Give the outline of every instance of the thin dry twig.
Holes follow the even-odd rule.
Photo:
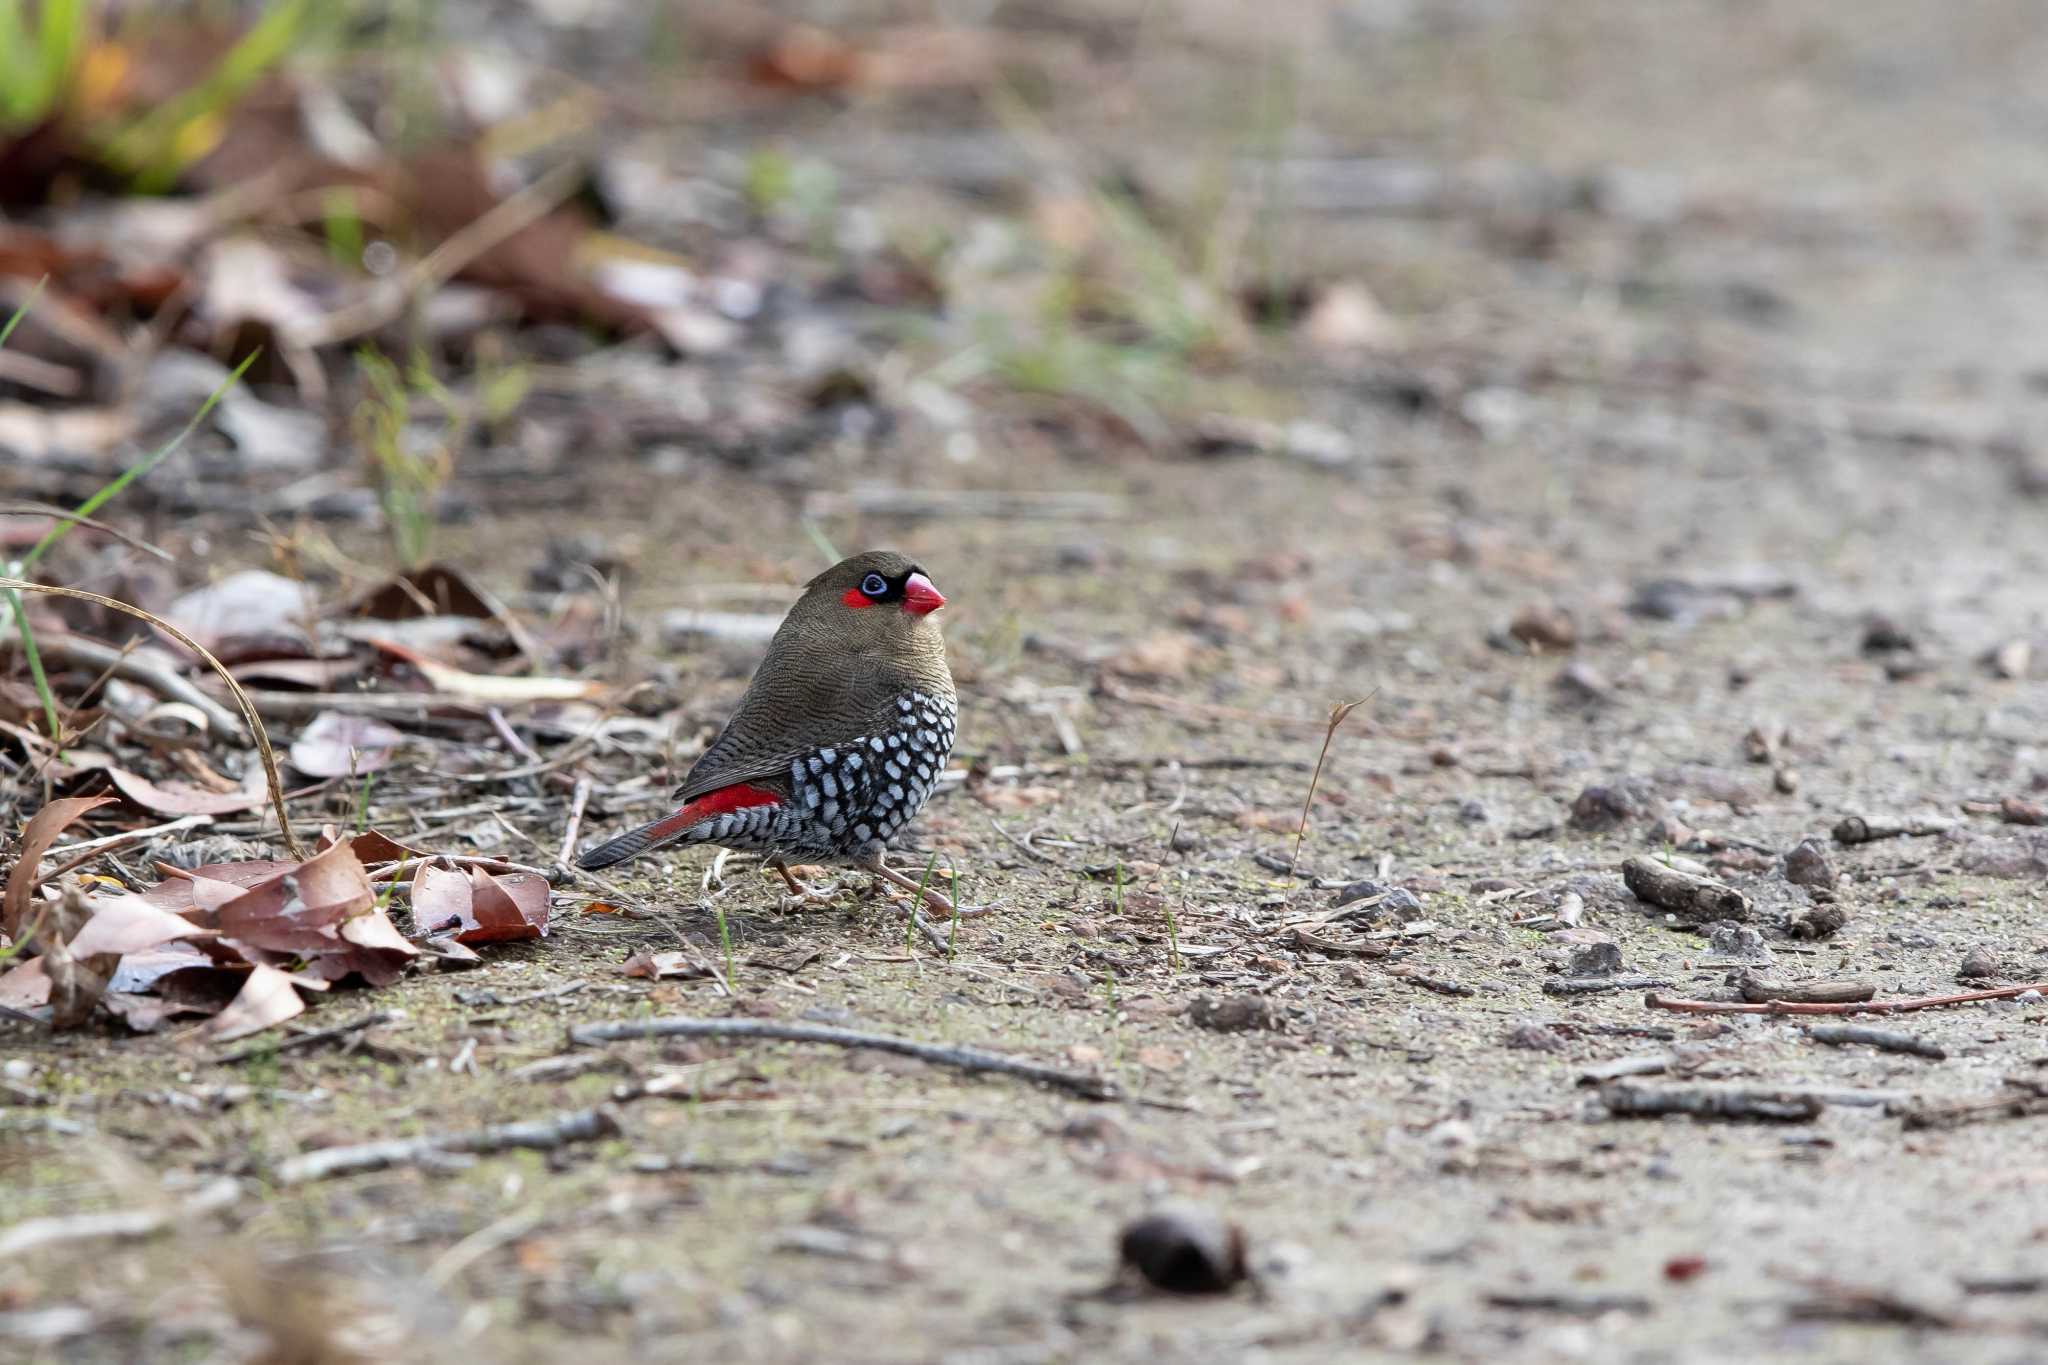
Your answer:
[[[1817,1042],[1830,1045],[1868,1045],[1882,1051],[1915,1055],[1935,1060],[1945,1060],[1948,1054],[1940,1045],[1911,1034],[1856,1025],[1813,1025],[1806,1030],[1808,1036]]]
[[[1332,703],[1327,726],[1305,799],[1292,854],[1289,861],[1288,876],[1294,876],[1314,796],[1327,755],[1337,730],[1352,711],[1372,698],[1376,689],[1356,701]]]
[[[186,679],[147,658],[138,658],[129,652],[74,635],[38,633],[38,649],[46,663],[105,670],[105,675],[120,677],[199,710],[205,716],[210,727],[221,733],[231,733],[240,724],[236,715]]]
[[[103,855],[171,833],[211,825],[214,817],[206,815],[193,815],[136,830],[131,830],[78,843],[53,847],[44,856],[68,853],[75,855],[62,864],[37,876],[34,884],[38,885],[55,880]]]
[[[169,552],[134,535],[91,517],[50,504],[36,501],[8,500],[0,502],[0,515],[14,515],[50,517],[88,528],[110,536],[136,549],[165,562],[174,562],[174,557]]]
[[[291,857],[302,861],[306,856],[291,827],[276,757],[262,722],[247,694],[224,666],[212,653],[176,626],[143,609],[111,597],[78,589],[37,583],[10,577],[0,577],[0,588],[82,600],[144,620],[198,655],[225,683],[241,711],[264,768],[271,805],[279,821],[280,835]]]
[[[281,1161],[276,1172],[279,1183],[292,1184],[443,1159],[462,1154],[484,1154],[510,1149],[551,1150],[570,1144],[615,1136],[622,1131],[616,1113],[609,1106],[562,1113],[545,1119],[510,1122],[467,1132],[387,1140],[315,1150]]]
[[[297,1034],[282,1041],[266,1040],[226,1052],[212,1059],[217,1065],[239,1063],[261,1055],[270,1055],[312,1046],[349,1036],[362,1031],[396,1021],[401,1017],[396,1011],[378,1010],[346,1022]]]
[[[372,332],[398,318],[411,300],[441,285],[482,256],[547,215],[573,194],[584,176],[584,168],[573,161],[555,167],[459,229],[393,281],[358,302],[293,331],[291,342],[308,349],[339,343]]]
[[[1114,1082],[1105,1077],[1045,1066],[1005,1055],[968,1048],[929,1044],[891,1035],[757,1019],[710,1019],[674,1017],[574,1027],[568,1032],[571,1044],[588,1046],[606,1042],[657,1037],[727,1037],[815,1043],[852,1048],[870,1048],[962,1070],[1011,1075],[1075,1093],[1089,1099],[1114,1099],[1119,1093]]]
[[[1895,1013],[2018,996],[2029,991],[2048,994],[2048,982],[2036,982],[1984,991],[1896,1000],[1841,1003],[1804,1003],[1773,1000],[1757,1003],[1679,999],[1650,994],[1644,1000],[1645,1007],[1683,1013],[1722,1014],[1726,1013],[1845,1015],[1863,1013]]]
[[[587,804],[594,786],[589,776],[578,777],[573,793],[564,836],[556,860],[564,866],[571,866]]]

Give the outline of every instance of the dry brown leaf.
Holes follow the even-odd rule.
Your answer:
[[[415,929],[424,936],[468,945],[525,940],[546,936],[549,887],[543,879],[526,874],[493,874],[480,869],[457,871],[430,865],[420,868],[414,879],[413,904]]]
[[[273,878],[256,884],[212,913],[210,925],[237,942],[277,952],[304,954],[346,951],[340,929],[343,920],[373,911],[376,899],[364,870],[349,845],[337,845]]]
[[[316,716],[292,744],[289,752],[292,765],[311,778],[359,776],[375,772],[389,765],[397,747],[406,741],[407,736],[382,720],[327,711]]]
[[[202,1041],[226,1042],[255,1034],[297,1016],[304,1011],[305,1005],[290,975],[273,967],[258,965],[252,969],[233,1001],[217,1016],[194,1029],[189,1036]]]
[[[298,863],[272,860],[252,860],[240,863],[209,864],[190,870],[180,869],[159,862],[157,869],[166,879],[141,894],[142,898],[157,907],[175,914],[185,914],[195,910],[212,913],[254,886],[297,867]]]
[[[125,954],[140,953],[174,940],[201,936],[209,932],[137,896],[126,893],[110,897],[97,897],[87,902],[91,916],[68,944],[74,955]]]
[[[114,800],[108,795],[54,799],[37,811],[24,828],[0,906],[0,931],[4,931],[10,942],[17,941],[28,923],[30,899],[41,859],[59,834],[81,816]]]
[[[0,1005],[19,1010],[33,1009],[47,1003],[50,995],[51,981],[40,957],[16,965],[0,977]]]
[[[217,792],[198,785],[176,780],[155,781],[109,763],[104,769],[116,788],[130,801],[154,813],[173,816],[218,815],[244,812],[264,805],[268,799],[268,791],[261,765],[252,765],[240,788],[230,793]]]
[[[304,584],[264,570],[248,570],[231,575],[177,598],[161,615],[218,655],[230,653],[232,644],[284,639],[303,647],[307,624],[316,614],[315,594]]]
[[[678,950],[660,952],[637,951],[621,967],[622,974],[629,977],[655,980],[674,978],[699,978],[713,975],[711,969],[693,954]]]

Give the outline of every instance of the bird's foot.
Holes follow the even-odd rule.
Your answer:
[[[933,886],[913,879],[891,868],[878,856],[864,862],[863,867],[876,877],[920,896],[926,907],[949,919],[957,917],[971,917],[989,913],[995,908],[994,904],[979,906],[958,905],[953,897]]]
[[[777,899],[778,912],[787,913],[835,903],[842,888],[837,881],[808,885],[798,883],[796,890],[780,894]]]

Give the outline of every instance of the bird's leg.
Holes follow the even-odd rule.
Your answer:
[[[957,906],[954,899],[932,886],[924,885],[889,867],[880,851],[868,854],[859,864],[863,870],[914,893],[919,893],[929,907],[949,918],[956,916],[966,917],[989,913],[993,906]]]
[[[767,860],[768,865],[782,877],[789,889],[789,895],[784,903],[793,902],[799,904],[828,903],[833,899],[837,888],[819,889],[808,887],[797,879],[782,855],[771,855]]]

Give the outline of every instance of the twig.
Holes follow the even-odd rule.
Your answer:
[[[1908,1110],[1903,1117],[1904,1127],[1910,1130],[1950,1128],[1993,1118],[2020,1118],[2048,1113],[2048,1096],[2030,1093],[2022,1093],[1988,1100],[1966,1102],[1941,1106],[1919,1106]]]
[[[1615,1117],[1659,1117],[1677,1115],[1719,1119],[1800,1122],[1817,1118],[1824,1106],[1821,1100],[1810,1094],[1793,1091],[1714,1087],[1647,1087],[1619,1081],[1603,1086],[1600,1101]]]
[[[236,715],[186,679],[152,661],[76,635],[43,633],[38,636],[38,649],[46,661],[78,667],[104,669],[108,674],[134,682],[170,699],[191,705],[204,714],[210,727],[215,733],[231,734],[240,726]]]
[[[377,329],[399,317],[410,300],[439,286],[488,252],[546,216],[572,194],[584,175],[584,167],[572,162],[555,167],[458,230],[398,278],[358,302],[291,331],[290,338],[295,345],[310,349],[345,341]]]
[[[1559,996],[1598,993],[1614,990],[1650,989],[1671,986],[1671,980],[1642,976],[1615,976],[1611,977],[1571,977],[1547,979],[1542,984],[1543,993]]]
[[[564,866],[571,866],[587,804],[592,793],[593,783],[588,776],[578,777],[574,789],[564,836],[556,860]]]
[[[183,631],[155,615],[120,600],[84,590],[34,583],[10,577],[0,577],[0,588],[72,598],[85,601],[144,620],[194,652],[220,676],[236,700],[264,767],[271,804],[279,820],[280,834],[292,858],[303,861],[307,857],[291,829],[276,758],[263,725],[249,697],[223,664],[210,652]]]
[[[1004,828],[994,817],[990,816],[987,821],[991,829],[1034,860],[1050,863],[1054,861],[1050,856],[1038,850],[1023,839]]]
[[[33,501],[0,501],[0,515],[47,516],[98,531],[165,562],[174,562],[174,557],[167,551],[140,538],[101,521],[50,504]]]
[[[537,1210],[529,1208],[515,1210],[465,1237],[440,1255],[428,1268],[425,1276],[427,1283],[437,1289],[443,1289],[466,1268],[498,1248],[525,1236],[541,1224],[546,1216]]]
[[[494,729],[513,752],[528,763],[542,762],[540,756],[512,728],[499,708],[492,706],[487,709],[487,716]]]
[[[1626,1056],[1586,1067],[1578,1074],[1577,1083],[1582,1086],[1602,1084],[1631,1077],[1665,1074],[1679,1059],[1672,1053],[1655,1053]]]
[[[1647,857],[1635,856],[1624,860],[1622,871],[1626,886],[1638,899],[1668,911],[1691,923],[1701,923],[1724,919],[1747,920],[1751,914],[1749,902],[1741,892],[1721,882],[1681,870]]]
[[[462,713],[469,717],[483,718],[486,708],[482,703],[452,693],[310,692],[255,689],[245,692],[260,713],[278,719],[308,719],[326,710],[340,710],[348,713],[419,720],[441,710]],[[485,776],[494,781],[513,774],[493,773]]]
[[[224,1053],[212,1059],[217,1064],[235,1064],[259,1056],[276,1054],[339,1039],[367,1029],[396,1021],[400,1016],[394,1011],[379,1010],[344,1023],[297,1034],[283,1041],[252,1044]]]
[[[706,1019],[679,1017],[574,1027],[569,1032],[570,1043],[587,1046],[610,1041],[662,1037],[711,1037],[754,1038],[876,1049],[966,1071],[1005,1074],[1063,1089],[1091,1099],[1115,1099],[1119,1091],[1113,1081],[1097,1075],[1063,1070],[981,1050],[924,1043],[890,1035],[756,1019]]]
[[[608,1106],[561,1113],[548,1119],[511,1122],[462,1133],[389,1140],[315,1150],[284,1160],[275,1171],[280,1184],[293,1184],[417,1163],[463,1153],[490,1153],[508,1149],[551,1150],[570,1144],[615,1136],[622,1132],[616,1113]]]
[[[130,1240],[148,1237],[191,1219],[230,1207],[245,1197],[240,1182],[224,1177],[205,1184],[179,1204],[55,1216],[27,1219],[0,1231],[0,1261],[48,1247],[89,1241]]]
[[[50,849],[43,857],[67,853],[75,855],[64,863],[36,877],[36,885],[54,880],[105,854],[166,834],[213,824],[213,816],[192,815],[165,823]]]
[[[1805,1031],[1816,1042],[1832,1045],[1868,1045],[1883,1051],[1915,1055],[1939,1061],[1947,1059],[1947,1052],[1940,1045],[1910,1034],[1855,1025],[1813,1025]]]
[[[1877,988],[1874,983],[1850,980],[1780,983],[1771,981],[1745,968],[1737,974],[1737,988],[1745,1000],[1752,1002],[1782,1001],[1787,1003],[1842,1004],[1873,1000]]]
[[[1860,844],[1895,837],[1924,837],[1938,835],[1954,828],[1957,821],[1940,817],[1923,819],[1903,818],[1892,819],[1849,816],[1837,823],[1832,832],[1835,841],[1845,845]]]
[[[1645,1007],[1676,1012],[1709,1014],[1724,1013],[1843,1015],[1865,1013],[1895,1013],[2013,997],[2029,992],[2048,993],[2048,982],[2037,982],[1983,991],[1941,996],[1849,1003],[1802,1003],[1779,1001],[1748,1003],[1678,999],[1651,994],[1645,998]]]
[[[916,928],[923,933],[941,953],[948,953],[952,950],[945,936],[926,918],[918,907],[913,904],[910,912]]]

